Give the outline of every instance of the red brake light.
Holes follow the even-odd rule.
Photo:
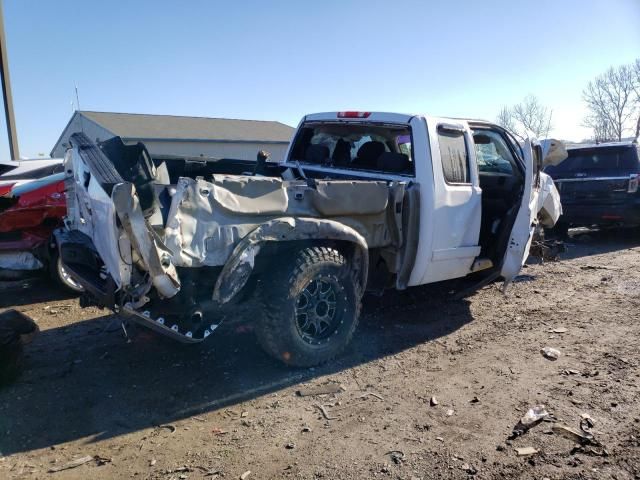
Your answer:
[[[337,116],[339,118],[368,118],[372,112],[345,111],[341,112],[339,112]]]

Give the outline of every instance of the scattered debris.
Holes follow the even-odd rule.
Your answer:
[[[251,471],[249,470],[240,475],[240,480],[245,480],[251,475]]]
[[[56,466],[52,467],[48,470],[50,474],[51,473],[57,472],[61,471],[75,468],[94,460],[94,456],[86,456],[79,458],[64,464],[60,466]]]
[[[405,453],[399,450],[393,450],[388,452],[384,455],[390,455],[390,456],[392,460],[395,464],[399,464],[403,463],[405,459]]]
[[[446,412],[446,416],[450,416],[449,417],[454,415],[454,413],[455,413],[453,409],[448,409]]]
[[[302,428],[302,432],[307,433],[312,431],[311,427],[307,426],[305,426]]]
[[[326,420],[335,420],[339,418],[337,417],[330,417],[326,410],[324,406],[320,404],[314,404],[314,406],[320,410],[323,416]]]
[[[371,396],[376,398],[382,401],[384,401],[383,397],[376,393],[370,392],[366,392],[358,398],[360,398],[360,399],[368,397],[366,396]]]
[[[430,400],[430,405],[433,406],[437,406],[439,402],[438,401],[435,396],[432,396]]]
[[[340,384],[331,382],[324,385],[307,387],[302,388],[296,391],[297,395],[302,397],[311,396],[340,393],[346,390]]]
[[[476,396],[474,396],[470,401],[470,403],[479,403],[480,401],[480,399]]]
[[[540,451],[532,447],[519,447],[515,449],[517,453],[518,456],[528,456],[537,454]]]
[[[241,418],[246,418],[248,416],[248,412],[247,411],[243,411],[241,414]]]
[[[473,466],[467,463],[463,463],[460,468],[467,473],[471,475],[474,475],[478,473],[477,469]]]
[[[295,443],[291,442],[285,445],[285,448],[290,450],[295,448]]]
[[[211,432],[217,435],[227,434],[228,432],[223,429],[222,429],[218,427],[213,427],[215,428],[212,428]]]
[[[167,425],[160,425],[155,428],[158,429],[165,429],[169,430],[171,434],[175,433],[176,431],[177,430],[175,426],[170,424],[165,424]]]
[[[541,421],[545,418],[549,416],[549,414],[546,409],[544,405],[538,405],[529,409],[523,417],[521,417],[520,422],[524,425],[529,427],[533,426]]]
[[[524,434],[531,428],[550,416],[544,405],[538,405],[529,409],[513,428],[511,436],[508,438],[512,440]]]
[[[541,351],[542,355],[546,358],[554,361],[558,359],[561,355],[560,351],[554,348],[548,347],[544,347]]]
[[[590,416],[589,414],[583,413],[581,416],[580,427],[583,432],[590,433],[595,424],[593,420]]]
[[[552,330],[552,333],[563,334],[561,333],[565,333],[569,330],[567,328],[563,327],[559,327]]]
[[[437,441],[444,442],[444,441],[443,437],[438,436],[438,437],[435,438]]]
[[[98,455],[97,455],[95,456],[94,457],[94,461],[95,460],[98,466],[102,466],[112,461],[112,458],[104,457],[102,457]]]
[[[566,375],[579,375],[580,373],[580,371],[573,369],[566,369],[562,370],[561,374]]]
[[[157,462],[158,461],[154,458],[150,460],[149,465],[151,466],[155,466]]]
[[[581,445],[585,445],[602,446],[598,441],[596,441],[592,433],[577,430],[565,425],[554,425],[552,428],[553,432],[557,434],[575,442]]]

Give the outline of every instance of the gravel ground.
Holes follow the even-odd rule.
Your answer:
[[[23,289],[18,283],[0,286],[0,311],[15,306],[38,322],[42,332],[27,349],[26,370],[16,383],[0,391],[0,478],[124,478],[185,479],[189,478],[420,479],[443,478],[640,479],[640,363],[638,311],[640,307],[640,232],[632,231],[576,233],[559,262],[528,265],[505,296],[495,284],[464,300],[451,300],[446,284],[365,299],[364,314],[355,341],[340,359],[318,369],[291,370],[269,359],[259,348],[249,326],[226,327],[202,346],[182,347],[141,329],[127,342],[116,317],[95,309],[79,309],[78,302],[40,280]],[[542,403],[550,414],[545,420],[516,436],[511,432],[528,409]],[[564,425],[584,437],[585,415],[590,416],[591,433],[586,440],[560,434]],[[540,353],[545,346],[561,351],[555,362]],[[78,458],[83,464],[74,468],[51,473]],[[532,455],[519,455],[517,448],[535,448]],[[315,393],[324,389],[334,393],[301,396],[296,392]]]

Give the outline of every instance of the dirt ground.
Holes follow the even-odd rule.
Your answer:
[[[317,369],[291,370],[271,360],[259,349],[250,328],[238,326],[217,332],[206,345],[183,347],[141,330],[127,343],[116,317],[95,309],[79,309],[78,302],[40,281],[26,288],[0,287],[0,310],[14,306],[36,320],[43,332],[28,348],[26,371],[16,383],[0,391],[0,478],[94,479],[105,478],[197,479],[201,478],[408,479],[455,478],[640,479],[640,273],[640,231],[575,234],[560,262],[528,265],[504,296],[495,284],[462,301],[451,299],[446,284],[365,299],[364,314],[355,341],[339,360]],[[543,403],[551,416],[510,441],[514,427],[529,408]],[[591,416],[593,441],[585,446],[556,432],[559,424],[579,431],[583,413]],[[296,391],[312,387],[339,389],[337,393],[301,397]],[[540,349],[549,346],[562,352],[556,362],[543,357]],[[49,472],[84,456],[86,463],[72,469]],[[538,453],[519,457],[516,448],[533,447]]]

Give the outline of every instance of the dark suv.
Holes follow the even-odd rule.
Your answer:
[[[640,193],[638,189],[640,174],[640,148],[637,143],[617,142],[571,147],[567,149],[569,157],[558,165],[545,167],[545,172],[552,177],[560,193],[563,213],[556,227],[557,232],[565,235],[569,227],[601,225],[616,225],[620,224],[633,225],[640,224]]]

